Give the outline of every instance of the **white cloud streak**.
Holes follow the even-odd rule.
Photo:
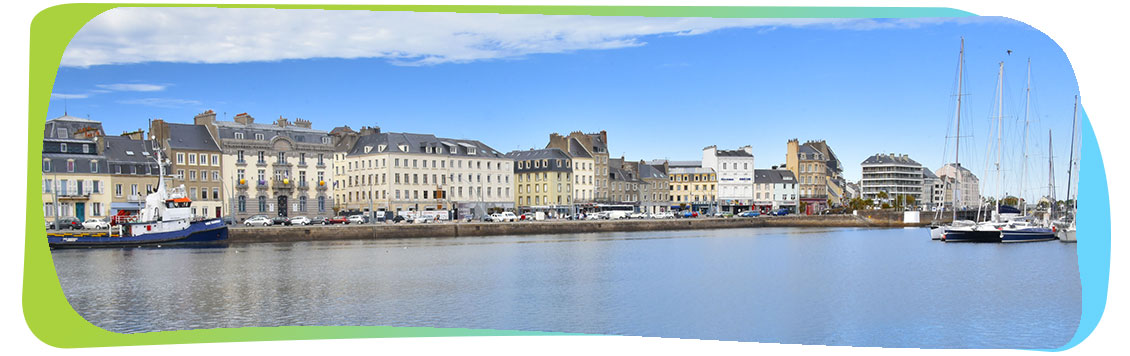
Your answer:
[[[178,108],[192,106],[198,106],[202,104],[201,101],[184,99],[162,98],[145,98],[141,99],[133,99],[117,101],[121,104],[134,105],[141,105],[165,108]]]
[[[56,93],[52,93],[51,96],[52,98],[63,99],[83,99],[89,97],[89,95],[87,94],[72,94]]]
[[[869,30],[895,28],[911,28],[948,21],[978,21],[969,19],[743,19],[570,16],[389,12],[366,11],[186,8],[117,8],[101,14],[79,31],[64,53],[62,65],[74,67],[153,62],[224,63],[320,58],[382,58],[399,65],[428,65],[521,57],[525,55],[622,48],[646,45],[642,37],[652,35],[694,36],[726,28],[812,27],[847,30]]]
[[[95,86],[104,89],[102,92],[111,91],[130,91],[145,92],[160,91],[165,89],[167,85],[132,83],[119,83],[115,84],[99,84]]]

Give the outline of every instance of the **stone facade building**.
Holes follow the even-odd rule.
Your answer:
[[[479,141],[444,138],[428,134],[381,132],[378,127],[364,127],[354,135],[347,129],[336,130],[342,140],[354,142],[347,152],[336,152],[334,191],[341,210],[371,212],[376,214],[436,211],[443,218],[457,217],[465,219],[514,208],[513,177],[513,160]],[[438,212],[449,212],[454,215],[445,215]]]
[[[111,197],[110,214],[114,215],[121,211],[139,212],[144,206],[146,195],[154,191],[159,184],[159,169],[153,141],[144,139],[144,132],[139,132],[134,135],[118,136],[107,136],[100,140],[99,145],[109,164],[110,184],[108,188]]]
[[[577,173],[581,173],[580,184],[576,186],[580,194],[580,202],[609,202],[611,192],[609,163],[608,140],[606,130],[598,133],[583,133],[579,131],[573,132],[566,137],[555,133],[551,134],[546,148],[555,148],[568,153],[575,159],[581,159],[580,164],[582,169]],[[589,183],[584,183],[588,173],[586,172],[588,165],[586,155],[592,158],[592,178],[591,189]],[[593,191],[592,198],[586,198],[588,189]]]
[[[293,122],[281,117],[271,123],[255,123],[255,119],[247,113],[236,114],[231,122],[217,120],[215,112],[208,110],[194,117],[195,126],[203,128],[218,140],[221,153],[223,195],[231,197],[226,200],[238,222],[255,215],[295,217],[293,216],[333,216],[333,140],[326,131],[313,129],[310,121],[296,118]]]
[[[829,202],[833,205],[843,204],[842,169],[842,164],[825,141],[821,140],[807,142],[801,145],[797,139],[792,139],[787,142],[786,167],[797,177],[799,186],[800,203],[803,207],[799,213],[806,214],[816,214],[829,207]]]
[[[662,167],[658,167],[647,164],[643,160],[636,162],[629,162],[625,163],[626,167],[637,174],[639,181],[639,211],[653,214],[668,211],[670,204],[670,182],[667,175],[662,171]]]

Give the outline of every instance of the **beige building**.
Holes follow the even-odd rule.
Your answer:
[[[581,133],[575,133],[569,137],[562,136],[555,133],[550,135],[550,141],[546,148],[555,148],[566,152],[571,158],[573,162],[572,169],[573,183],[573,201],[577,204],[589,204],[596,201],[596,161],[590,148],[588,148],[574,136]]]
[[[979,178],[963,166],[956,166],[952,163],[943,166],[935,171],[935,175],[943,182],[944,186],[943,200],[941,204],[947,210],[952,210],[955,206],[957,210],[967,209],[976,210],[982,199],[979,190]],[[954,204],[954,197],[955,191],[957,194],[957,204]]]
[[[143,208],[146,195],[155,190],[159,183],[159,169],[152,140],[144,140],[144,132],[140,131],[121,136],[107,136],[98,141],[101,151],[109,163],[110,183],[108,189],[111,196],[110,214],[114,215],[121,211],[127,211],[134,215]]]
[[[478,141],[443,138],[428,134],[381,132],[378,127],[363,128],[357,133],[347,130],[334,129],[340,139],[354,142],[348,151],[336,153],[334,164],[334,193],[340,209],[375,213],[421,211],[450,211],[461,219],[479,217],[485,214],[513,209],[515,198],[513,191],[513,161],[494,149]]]
[[[206,127],[198,125],[168,123],[159,119],[151,122],[150,131],[163,155],[171,160],[170,172],[172,177],[170,181],[173,187],[184,186],[186,195],[192,200],[191,209],[193,215],[198,217],[215,218],[223,216],[225,212],[224,196],[221,172],[222,168],[221,152],[215,140]]]
[[[513,151],[505,155],[514,161],[515,189],[516,187],[515,202],[518,209],[523,212],[532,211],[542,211],[554,214],[572,214],[573,206],[572,168],[573,164],[571,157],[557,147],[537,150]]]
[[[585,176],[581,177],[583,186],[578,184],[578,188],[582,193],[580,198],[582,202],[610,202],[611,194],[607,132],[602,130],[598,133],[583,133],[579,131],[573,132],[566,137],[555,133],[550,135],[550,141],[546,148],[555,148],[568,153],[574,157],[585,159],[584,154],[580,154],[581,149],[592,159],[592,187],[593,195],[591,199],[585,197],[589,188],[587,183],[583,183]],[[583,167],[587,167],[586,162],[577,162]],[[573,141],[577,142],[575,147]]]
[[[842,178],[842,165],[829,146],[823,140],[807,142],[801,145],[797,139],[792,139],[787,142],[786,165],[787,169],[793,172],[798,181],[799,204],[801,208],[797,213],[804,214],[817,214],[829,207],[829,200],[833,206],[842,204],[843,197]]]
[[[695,167],[677,167],[669,166],[667,175],[670,182],[670,203],[673,209],[681,211],[693,210],[703,214],[709,212],[715,207],[716,201],[717,179],[715,171],[709,168]]]

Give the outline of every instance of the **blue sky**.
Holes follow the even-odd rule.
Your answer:
[[[102,121],[110,134],[145,127],[147,118],[190,123],[193,115],[211,108],[227,119],[243,111],[266,123],[279,117],[308,119],[319,129],[377,124],[385,131],[431,133],[445,137],[478,139],[501,151],[544,147],[551,132],[608,130],[611,154],[629,159],[700,159],[703,146],[729,148],[752,144],[759,169],[784,162],[786,139],[827,140],[843,162],[847,179],[860,179],[860,162],[874,153],[905,153],[933,170],[954,157],[946,136],[953,123],[956,67],[960,37],[966,40],[966,80],[961,161],[981,177],[984,193],[995,194],[994,171],[985,171],[991,119],[996,116],[995,97],[998,62],[1005,61],[1004,191],[1015,192],[1020,172],[1026,58],[1033,60],[1029,177],[1027,197],[1047,191],[1047,130],[1053,130],[1059,196],[1064,195],[1073,98],[1078,88],[1066,56],[1050,38],[1027,25],[1002,18],[899,20],[831,20],[659,19],[573,16],[377,13],[296,13],[276,10],[182,12],[163,8],[156,29],[143,29],[154,14],[138,11],[104,15],[90,24],[71,43],[57,78],[48,116],[73,115]]]

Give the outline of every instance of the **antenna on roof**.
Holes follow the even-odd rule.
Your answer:
[[[68,115],[67,104],[67,99],[68,98],[64,97],[64,116],[66,116]]]

